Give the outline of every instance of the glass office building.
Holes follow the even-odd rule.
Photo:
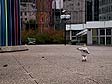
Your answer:
[[[99,20],[102,21],[112,20],[112,0],[99,0]]]
[[[92,30],[92,43],[94,44],[107,45],[111,45],[112,43],[112,31],[111,33],[112,29],[112,28],[103,28],[95,29],[97,28],[93,29]]]
[[[98,21],[100,22],[96,21],[98,22],[88,22],[87,25],[86,24],[88,30],[87,35],[87,44],[90,45],[112,45],[112,21]]]

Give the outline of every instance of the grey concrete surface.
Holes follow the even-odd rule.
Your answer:
[[[96,46],[88,46],[89,50],[90,50],[91,54],[88,55],[88,59],[87,62],[82,62],[81,59],[81,53],[75,49],[78,47],[80,47],[81,46],[69,45],[65,45],[67,46],[61,45],[32,45],[28,46],[29,50],[27,51],[18,52],[4,53],[0,53],[0,84],[112,84],[112,47]]]
[[[0,46],[0,53],[11,52],[21,51],[25,51],[28,50],[27,46],[26,45],[22,45],[20,46]]]

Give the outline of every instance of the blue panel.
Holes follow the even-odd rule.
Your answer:
[[[12,22],[11,9],[11,0],[8,0],[8,45],[11,46],[12,44],[12,32],[11,34],[12,30]]]
[[[17,45],[20,45],[20,19],[19,15],[20,17],[19,6],[19,0],[16,0],[15,4],[16,8],[15,11],[16,9],[16,24],[17,22],[16,27],[16,39]]]
[[[20,17],[18,17],[18,40],[19,44],[18,42],[19,46],[21,43],[21,31],[20,33],[21,29],[21,26]],[[18,16],[20,16],[20,0],[18,0]]]
[[[2,25],[1,34],[2,35],[1,40],[1,45],[4,46],[5,46],[6,33],[6,29],[5,31],[6,26],[4,25],[6,25],[5,16],[5,4],[4,0],[1,0],[1,8],[2,10],[1,15],[2,17],[1,18],[2,22],[1,20]]]
[[[8,15],[7,11],[8,7],[7,6],[7,0],[3,0],[5,1],[5,20],[6,18],[5,23],[5,33],[6,31],[5,36],[6,36],[5,39],[5,45],[8,46],[8,22],[7,18],[8,20],[7,16],[8,17],[7,13]]]
[[[19,38],[19,43],[21,46],[21,18],[19,17],[19,24],[18,22],[19,26],[19,34],[20,40]],[[18,1],[19,9],[19,16],[21,15],[20,12],[20,0],[18,0],[19,2]]]
[[[0,1],[0,47],[1,45],[1,0]]]
[[[15,29],[14,24],[15,26],[14,22],[15,24],[14,20],[15,16],[14,18],[14,1],[16,0],[11,0],[11,12],[13,17],[12,18],[12,24],[13,22],[12,27],[12,45],[15,45]]]
[[[14,37],[15,41],[15,45],[17,45],[17,10],[16,5],[17,7],[16,2],[17,0],[12,1],[14,2],[14,31],[15,39]]]
[[[12,47],[12,18],[11,5],[12,5],[11,2],[13,0],[10,0],[10,35],[11,45]]]
[[[8,45],[9,46],[16,45],[20,45],[21,43],[21,35],[20,20],[20,0],[0,0],[0,46],[4,46]]]

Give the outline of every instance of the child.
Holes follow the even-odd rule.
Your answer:
[[[80,52],[81,50],[82,56],[82,62],[88,61],[87,60],[87,54],[91,54],[90,53],[85,43],[83,46],[84,47],[77,48]]]

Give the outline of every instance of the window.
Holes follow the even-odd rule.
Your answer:
[[[100,21],[102,19],[101,15],[100,17]]]
[[[111,44],[111,37],[106,37],[106,44],[109,45]]]
[[[105,29],[100,29],[100,35],[105,35]]]
[[[106,29],[106,35],[111,35],[111,29]]]
[[[98,34],[98,29],[92,29],[92,36],[97,36]]]
[[[26,11],[24,14],[27,15]]]
[[[72,31],[72,36],[74,36],[81,31]]]
[[[111,20],[111,16],[109,16],[109,20]]]
[[[103,44],[104,46],[105,42],[105,37],[100,37],[100,44]]]
[[[111,12],[112,10],[112,5],[111,7]]]
[[[80,3],[78,1],[78,6],[80,6]]]
[[[105,15],[104,17],[104,21],[106,19]]]
[[[27,19],[28,18],[25,18],[25,22]]]
[[[98,37],[94,37],[92,38],[93,44],[98,44]]]

